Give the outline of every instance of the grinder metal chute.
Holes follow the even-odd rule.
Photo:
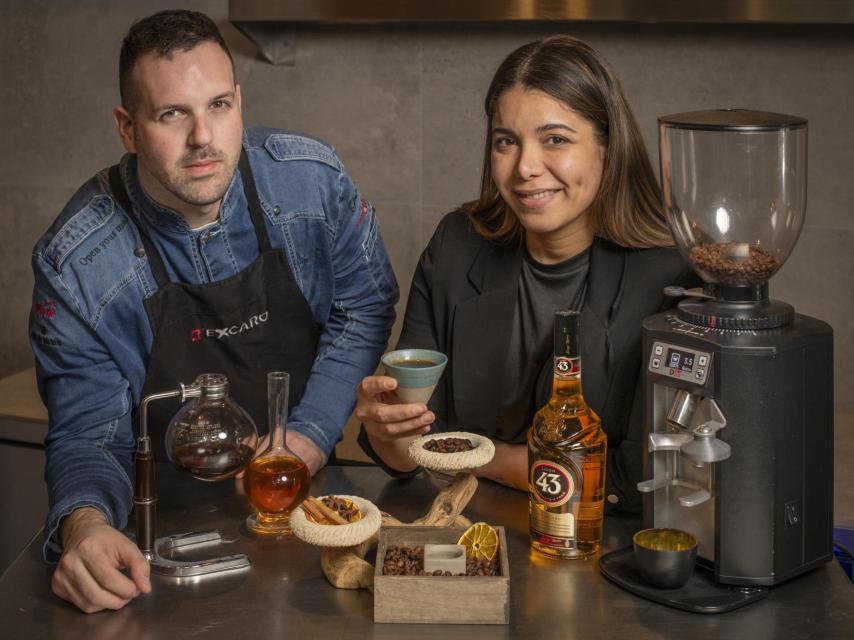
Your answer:
[[[730,455],[730,446],[717,437],[717,432],[726,426],[726,420],[714,399],[699,397],[685,390],[677,390],[665,418],[670,430],[649,434],[648,451],[665,453],[664,460],[665,468],[652,479],[639,483],[638,490],[645,494],[669,487],[682,489],[677,501],[684,507],[694,507],[711,499],[714,489],[712,471],[707,465],[727,459]],[[687,469],[683,471],[685,465],[694,469],[706,469],[701,482],[687,478]]]

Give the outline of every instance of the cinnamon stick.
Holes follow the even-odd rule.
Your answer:
[[[348,524],[348,521],[341,516],[338,512],[330,508],[320,500],[310,495],[305,502],[310,504],[311,506],[322,514],[323,518],[335,524]]]
[[[320,524],[323,524],[327,522],[326,517],[312,504],[306,499],[300,506],[313,520]]]

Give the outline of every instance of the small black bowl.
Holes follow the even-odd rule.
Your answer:
[[[689,533],[678,529],[648,529],[637,532],[633,538],[635,559],[645,580],[652,586],[663,589],[674,589],[682,586],[692,574],[696,560],[698,543],[695,537]]]

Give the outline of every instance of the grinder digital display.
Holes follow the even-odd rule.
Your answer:
[[[674,349],[669,349],[667,357],[667,367],[687,372],[693,371],[694,363],[694,353],[678,351]]]

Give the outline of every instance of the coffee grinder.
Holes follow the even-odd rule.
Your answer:
[[[830,325],[795,312],[791,305],[769,298],[768,280],[786,261],[799,236],[806,210],[807,120],[798,117],[745,110],[713,110],[665,116],[659,119],[661,174],[666,212],[676,246],[705,282],[701,290],[669,292],[686,296],[674,310],[646,318],[643,324],[645,460],[645,480],[637,486],[644,495],[644,526],[679,529],[693,534],[699,542],[697,577],[666,597],[653,588],[639,594],[684,609],[703,612],[724,612],[765,596],[768,588],[832,559],[833,477],[833,343]]]

